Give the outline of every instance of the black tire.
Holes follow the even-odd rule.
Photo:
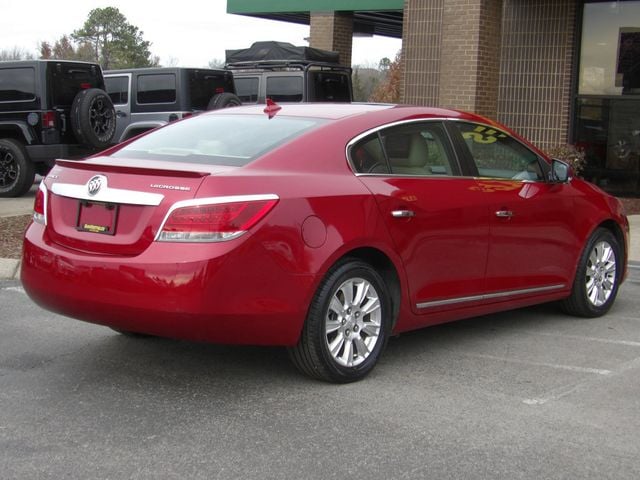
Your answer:
[[[609,311],[616,298],[622,273],[622,252],[618,239],[608,230],[600,227],[589,238],[580,257],[570,297],[561,302],[561,306],[564,311],[571,315],[590,318],[602,316]]]
[[[303,373],[313,378],[336,383],[347,383],[362,379],[374,368],[386,345],[390,333],[392,321],[392,311],[389,291],[382,278],[369,264],[355,259],[345,259],[334,266],[322,281],[313,299],[297,346],[289,348],[289,355],[295,366]],[[366,297],[357,296],[357,288],[366,287]],[[346,297],[350,291],[353,296],[350,302]],[[334,354],[330,348],[330,344],[334,345]]]
[[[116,125],[116,118],[114,106],[109,96],[102,90],[95,88],[80,91],[74,99],[71,111],[71,125],[78,142],[99,149],[104,149],[111,145],[115,133]]]
[[[12,139],[0,139],[0,196],[5,198],[22,196],[30,189],[34,182],[35,176],[35,168],[23,146],[19,141]]]
[[[214,95],[210,100],[207,107],[207,110],[214,110],[223,108],[227,108],[242,105],[240,98],[234,94],[225,92]]]

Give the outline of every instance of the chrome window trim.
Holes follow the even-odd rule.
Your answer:
[[[549,183],[547,179],[535,180],[521,179],[510,179],[493,177],[444,175],[436,175],[432,176],[422,175],[398,174],[374,173],[367,173],[357,172],[350,155],[350,151],[353,145],[365,137],[384,129],[401,125],[414,123],[435,122],[450,122],[467,123],[479,125],[497,130],[516,141],[533,154],[550,168],[551,166],[536,152],[523,142],[504,129],[481,121],[475,121],[461,118],[443,117],[430,117],[426,118],[416,118],[397,121],[375,127],[364,132],[351,139],[347,144],[345,150],[345,154],[350,168],[355,176],[392,177],[429,178],[427,179],[440,178],[450,178],[461,179],[461,178],[498,181],[515,181],[523,183]],[[457,156],[455,145],[452,146],[455,155]]]
[[[95,195],[90,195],[86,184],[78,185],[79,184],[53,183],[50,190],[57,195],[80,200],[87,200],[99,202],[147,206],[158,206],[165,197],[161,194],[137,191],[133,190],[119,189],[111,188],[106,185]]]
[[[217,205],[221,204],[248,201],[279,200],[279,196],[275,194],[255,194],[251,195],[239,195],[212,197],[201,198],[184,200],[176,202],[170,207],[163,220],[155,236],[154,241],[160,241],[160,237],[166,223],[174,211],[180,208],[205,205]],[[230,240],[246,233],[244,232],[236,232],[238,234],[226,240]]]
[[[489,294],[485,294],[434,301],[417,303],[416,306],[419,309],[423,309],[456,304],[501,298],[551,291],[564,289],[567,285],[563,284],[556,284],[547,286],[515,290],[499,292]]]

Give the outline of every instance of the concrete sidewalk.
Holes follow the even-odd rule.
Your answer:
[[[15,199],[0,199],[0,216],[9,216],[31,214],[35,196],[38,187],[35,185],[26,196]],[[638,268],[640,268],[640,215],[629,215],[630,229],[630,239],[629,260]],[[19,273],[19,261],[14,259],[6,259],[0,258],[0,280],[5,279],[18,279]]]

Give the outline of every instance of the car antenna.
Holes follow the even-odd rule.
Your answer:
[[[266,98],[266,106],[264,110],[263,111],[267,114],[269,119],[272,119],[282,107],[280,106],[270,98]]]

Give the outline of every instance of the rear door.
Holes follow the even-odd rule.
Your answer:
[[[484,279],[488,250],[488,209],[478,199],[483,195],[477,190],[475,179],[461,177],[459,165],[442,123],[433,121],[421,121],[384,128],[356,141],[350,149],[350,160],[360,179],[376,197],[383,218],[395,243],[398,254],[402,258],[410,291],[412,307],[416,313],[424,314],[439,310],[468,306],[481,301],[480,295],[484,292]]]

